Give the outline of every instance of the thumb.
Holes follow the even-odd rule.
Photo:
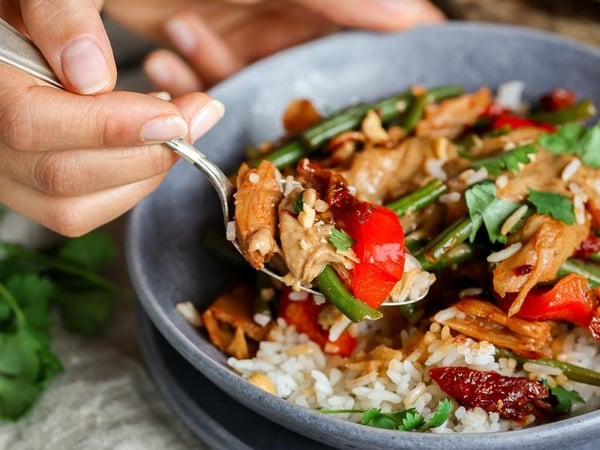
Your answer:
[[[63,0],[51,1],[21,0],[21,10],[25,26],[31,38],[42,52],[67,90],[82,94],[93,94],[113,90],[117,74],[111,46],[94,0]]]

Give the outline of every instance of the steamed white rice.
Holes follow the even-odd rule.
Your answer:
[[[272,394],[304,407],[331,409],[368,409],[376,407],[385,412],[414,408],[427,420],[442,399],[449,398],[427,374],[430,368],[438,366],[465,366],[478,370],[492,370],[506,376],[525,376],[537,380],[546,379],[550,384],[557,383],[570,390],[575,389],[586,402],[574,404],[573,415],[599,408],[600,404],[600,388],[571,382],[557,369],[536,364],[527,364],[522,368],[518,368],[515,360],[503,358],[495,359],[495,346],[488,342],[453,335],[448,327],[435,320],[422,338],[425,345],[404,347],[415,349],[410,353],[388,349],[379,353],[375,350],[359,358],[344,358],[325,354],[317,344],[309,340],[306,335],[298,333],[282,319],[278,319],[267,340],[262,342],[255,357],[250,359],[228,358],[228,364],[250,382],[256,375],[265,376],[272,382]],[[470,432],[494,432],[519,428],[524,425],[500,418],[497,413],[488,413],[480,408],[467,409],[455,403],[454,414],[441,426],[430,431],[435,433]],[[591,368],[600,368],[600,356],[597,345],[585,330],[575,329],[566,335],[559,358],[563,361]],[[421,335],[416,329],[402,331],[403,345]],[[358,423],[362,415],[355,413],[335,415]],[[456,311],[455,307],[437,313],[438,320],[444,321],[444,314],[452,316]]]

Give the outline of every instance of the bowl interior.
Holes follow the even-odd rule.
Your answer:
[[[281,117],[286,104],[294,98],[309,97],[323,112],[332,111],[359,100],[374,100],[405,89],[414,83],[428,87],[459,83],[469,91],[484,85],[494,87],[509,80],[522,80],[526,86],[525,97],[533,99],[556,87],[566,87],[600,104],[600,52],[548,34],[513,27],[479,24],[449,23],[444,25],[419,27],[399,34],[377,34],[362,32],[346,32],[291,49],[254,64],[211,90],[211,95],[225,103],[227,113],[220,123],[196,144],[226,172],[232,171],[242,159],[244,147],[282,136]],[[600,436],[600,412],[594,412],[530,430],[480,435],[440,435],[391,432],[356,425],[295,406],[267,394],[246,382],[228,368],[225,357],[200,333],[185,322],[175,309],[175,303],[190,299],[200,308],[206,307],[219,290],[244,274],[222,264],[203,249],[203,231],[207,223],[219,223],[221,215],[216,195],[205,177],[186,163],[179,161],[158,190],[134,209],[128,225],[126,250],[131,279],[143,308],[160,331],[175,348],[203,374],[243,404],[287,427],[333,446],[344,448],[368,447],[391,448],[443,448],[450,443],[461,448],[504,448],[512,442],[523,448],[553,448],[587,442]]]

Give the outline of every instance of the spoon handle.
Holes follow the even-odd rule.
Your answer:
[[[56,87],[64,90],[64,86],[60,82],[44,57],[31,40],[26,37],[0,17],[0,61],[20,69],[27,73]],[[217,165],[208,159],[206,155],[192,145],[187,143],[181,139],[175,139],[164,143],[165,145],[204,174],[209,180],[217,192],[223,211],[226,225],[229,219],[229,206],[233,198],[234,188],[230,181]]]
[[[56,87],[63,89],[63,87],[41,53],[32,42],[4,20],[0,18],[0,61],[20,69],[39,79],[43,80]]]

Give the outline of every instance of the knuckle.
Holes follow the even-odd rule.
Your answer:
[[[24,107],[19,105],[11,105],[13,106],[2,105],[0,116],[0,123],[3,123],[1,137],[3,145],[17,151],[31,151],[34,147],[33,137],[35,136],[31,111],[28,107]]]
[[[71,238],[81,236],[92,230],[91,226],[86,220],[85,215],[77,202],[72,199],[67,201],[58,201],[53,207],[48,209],[47,216],[45,222],[47,227],[59,234]]]
[[[158,146],[155,148],[146,149],[147,152],[149,150],[150,157],[149,166],[151,175],[155,175],[162,174],[168,171],[173,165],[177,160],[176,154],[172,151],[163,146]]]
[[[76,160],[73,155],[63,152],[50,152],[41,153],[35,165],[33,176],[38,187],[43,191],[56,196],[69,196],[78,194],[77,189],[78,184],[77,175],[78,173]]]

